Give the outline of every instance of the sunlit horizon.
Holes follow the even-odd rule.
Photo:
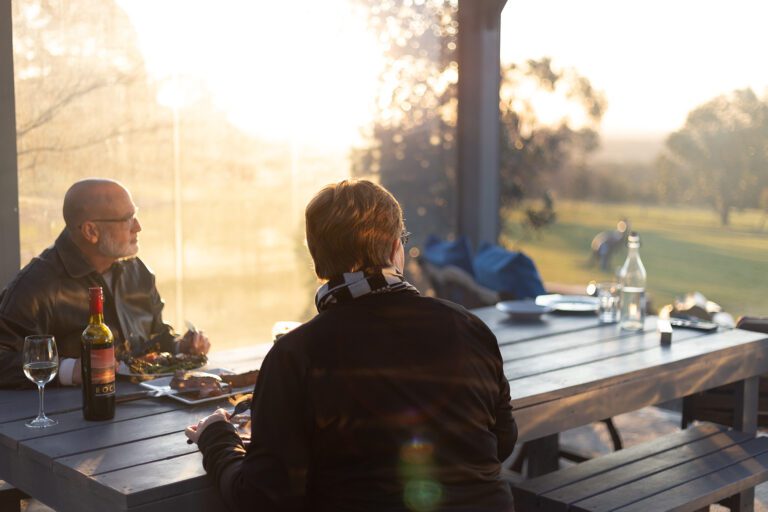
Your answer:
[[[266,141],[283,141],[344,151],[363,142],[360,131],[373,120],[379,75],[386,59],[375,34],[369,32],[363,11],[352,9],[349,0],[275,2],[226,0],[215,7],[199,1],[117,0],[133,21],[149,75],[160,84],[160,103],[181,108],[201,93],[210,93],[214,104],[239,128]],[[502,13],[501,62],[521,62],[530,58],[552,57],[555,67],[573,68],[607,96],[608,106],[600,128],[603,136],[662,136],[680,128],[691,109],[717,96],[750,86],[760,96],[768,91],[768,69],[760,66],[762,37],[761,20],[768,18],[768,5],[742,0],[723,5],[682,0],[671,3],[653,0],[633,9],[623,2],[545,0],[533,3],[508,2]],[[170,34],[168,20],[176,21]]]
[[[602,134],[633,136],[662,135],[681,128],[689,111],[718,95],[750,87],[759,95],[768,93],[768,69],[762,63],[766,46],[764,25],[768,15],[768,3],[740,0],[724,3],[689,0],[632,2],[607,2],[603,0],[541,0],[536,2],[508,1],[502,13],[501,44],[501,61],[518,62],[531,58],[550,56],[557,67],[573,67],[607,96],[608,108],[602,123]]]
[[[131,19],[137,33],[139,45],[150,77],[159,83],[159,101],[166,106],[180,108],[198,99],[201,94],[210,93],[214,106],[224,112],[233,124],[247,133],[267,141],[279,141],[324,148],[330,151],[345,151],[352,145],[361,143],[361,131],[373,118],[378,77],[384,62],[377,38],[369,32],[362,12],[351,10],[348,0],[273,2],[240,2],[233,0],[213,4],[194,1],[117,0]]]

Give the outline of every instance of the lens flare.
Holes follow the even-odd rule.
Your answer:
[[[401,477],[405,483],[403,500],[408,509],[417,512],[428,512],[438,509],[443,493],[442,485],[434,478],[434,471],[433,458],[436,446],[430,441],[417,436],[402,446],[400,451],[401,469]]]
[[[440,502],[442,495],[442,487],[438,482],[431,480],[413,480],[406,483],[404,494],[404,501],[409,510],[420,512],[427,512],[436,510]]]

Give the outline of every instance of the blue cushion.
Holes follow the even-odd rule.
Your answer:
[[[546,293],[539,274],[532,260],[522,252],[513,252],[499,246],[486,243],[481,246],[474,259],[474,272],[476,280],[481,285],[499,292],[509,293],[517,299],[531,298]]]
[[[423,258],[428,262],[438,267],[443,267],[449,265],[454,265],[464,270],[470,274],[473,274],[473,268],[470,243],[466,237],[462,236],[453,241],[443,240],[434,235],[429,235],[425,242],[422,254]]]

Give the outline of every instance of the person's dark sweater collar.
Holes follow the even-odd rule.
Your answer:
[[[83,277],[96,271],[92,265],[86,260],[82,252],[76,245],[72,239],[66,228],[65,228],[55,241],[54,245],[58,252],[64,267],[69,276],[76,279]]]

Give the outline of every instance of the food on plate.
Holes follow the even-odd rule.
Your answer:
[[[258,378],[259,370],[254,370],[239,374],[222,374],[221,379],[232,387],[234,388],[245,387],[250,387],[254,386]]]
[[[196,371],[187,371],[179,370],[175,374],[170,383],[170,387],[175,390],[186,395],[193,395],[197,399],[219,396],[225,393],[229,386],[217,375],[209,373]]]
[[[126,362],[131,372],[137,374],[155,375],[165,373],[172,373],[179,370],[188,370],[197,369],[203,366],[207,363],[207,357],[203,354],[188,354],[182,353],[176,354],[172,354],[168,352],[150,352],[142,356],[129,358]]]

